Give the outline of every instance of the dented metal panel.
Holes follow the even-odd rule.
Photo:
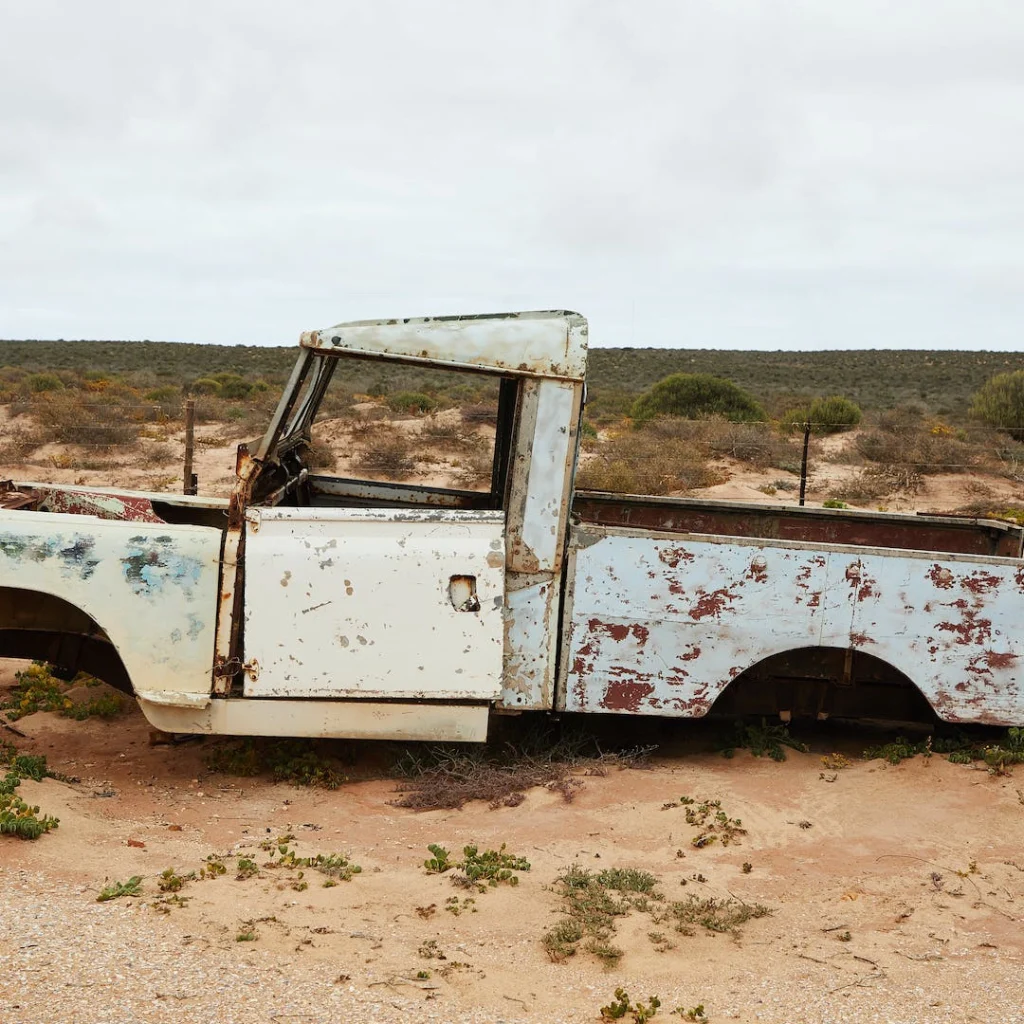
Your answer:
[[[509,589],[506,594],[505,661],[502,682],[501,705],[507,709],[543,710],[552,708],[555,683],[560,585],[560,579],[548,573],[516,580],[518,589]]]
[[[357,321],[302,334],[300,345],[326,353],[344,353],[396,358],[416,362],[437,362],[446,366],[534,376],[582,380],[585,374],[587,345],[587,322],[581,315],[567,311],[540,311],[489,315]]]
[[[206,693],[210,691],[221,531],[212,528],[133,521],[123,522],[83,515],[20,511],[0,512],[0,585],[52,594],[80,608],[100,625],[116,648],[134,685],[156,691]]]
[[[1024,696],[1019,665],[1024,649],[1018,615],[1024,593],[1024,567],[1016,560],[781,542],[661,535],[640,536],[611,528],[589,527],[577,530],[568,574],[573,581],[567,614],[566,685],[559,703],[567,710],[699,717],[735,676],[769,656],[795,649],[819,646],[867,651],[912,679],[939,714],[948,721],[1010,724],[1024,721]]]
[[[443,509],[420,510],[301,508],[249,509],[245,547],[245,658],[259,664],[258,677],[246,676],[245,696],[284,697],[371,697],[397,699],[494,700],[501,694],[504,571],[503,518],[502,513]]]

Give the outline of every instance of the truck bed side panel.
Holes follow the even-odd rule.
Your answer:
[[[684,535],[645,534],[598,525],[575,529],[569,569],[570,595],[566,610],[565,687],[559,702],[566,710],[697,717],[705,714],[731,680],[768,656],[806,647],[850,648],[872,654],[903,672],[919,687],[941,718],[951,721],[1014,724],[1024,722],[1020,669],[1024,645],[1019,624],[1024,592],[1024,567],[1016,560],[849,547]]]

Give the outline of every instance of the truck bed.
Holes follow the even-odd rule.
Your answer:
[[[839,510],[754,503],[614,494],[606,492],[582,491],[575,494],[572,511],[581,522],[664,532],[791,541],[1017,558],[1024,552],[1024,528],[1000,521],[946,515],[886,513],[854,510]]]
[[[697,717],[715,711],[910,718],[929,705],[945,721],[1012,725],[1024,720],[1024,644],[1019,627],[1024,588],[1020,527],[971,518],[896,515],[586,493],[576,497],[569,555],[561,706],[564,710]]]

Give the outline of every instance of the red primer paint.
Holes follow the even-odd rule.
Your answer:
[[[992,624],[990,619],[978,618],[976,612],[968,610],[964,611],[963,620],[957,623],[946,622],[937,624],[937,628],[941,631],[953,633],[955,637],[955,642],[959,645],[982,644],[988,642],[991,636],[991,628]]]
[[[1001,652],[989,651],[984,654],[984,659],[989,668],[996,670],[1004,670],[1012,668],[1018,660],[1018,655],[1007,652]]]
[[[952,588],[954,580],[953,572],[935,562],[927,574],[927,576],[936,588],[947,590]]]
[[[689,615],[695,621],[712,616],[718,618],[727,607],[728,602],[735,600],[735,596],[725,588],[708,593],[703,593],[698,599],[690,610]]]
[[[970,576],[962,579],[961,583],[964,588],[975,594],[982,594],[997,590],[1002,581],[1000,577],[980,572],[976,572]]]
[[[613,681],[608,686],[603,697],[600,702],[600,706],[611,711],[637,712],[642,702],[654,692],[654,686],[647,682],[625,681]]]
[[[681,547],[672,547],[659,550],[659,559],[666,565],[671,568],[677,568],[680,562],[690,563],[696,558],[694,554]]]

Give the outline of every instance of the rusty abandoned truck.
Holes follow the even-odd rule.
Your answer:
[[[87,671],[134,695],[151,725],[166,732],[483,741],[491,712],[542,711],[696,718],[709,712],[913,719],[932,710],[942,721],[1024,725],[1019,664],[1024,652],[1022,530],[1003,522],[584,492],[574,490],[585,389],[587,322],[570,311],[356,322],[302,334],[296,363],[263,440],[240,448],[231,500],[23,483],[0,489],[0,657],[44,659],[65,672]],[[498,393],[490,484],[477,490],[328,476],[308,467],[312,427],[332,378],[357,359],[488,377]]]

